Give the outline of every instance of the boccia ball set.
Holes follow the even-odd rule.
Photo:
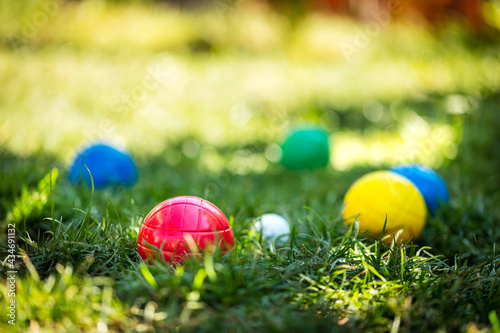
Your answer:
[[[234,246],[234,237],[232,229],[225,215],[213,204],[201,198],[189,196],[179,196],[165,201],[157,205],[146,217],[140,228],[138,238],[138,252],[143,259],[150,262],[158,257],[167,262],[179,262],[188,257],[196,256],[206,249],[210,250],[210,246],[219,246],[221,254],[225,254],[228,250]]]
[[[366,174],[353,183],[345,194],[342,215],[346,224],[358,223],[359,231],[373,238],[381,237],[387,243],[392,241],[405,242],[418,239],[424,228],[428,214],[434,215],[441,204],[445,203],[450,199],[444,180],[430,168],[417,164],[397,165],[386,171],[377,171]],[[151,263],[157,259],[172,263],[178,263],[189,257],[199,256],[205,251],[214,252],[217,247],[223,256],[233,247],[235,242],[232,228],[223,212],[213,204],[201,198],[190,196],[179,196],[164,201],[152,209],[146,217],[140,228],[138,236],[138,253],[144,261]],[[80,152],[71,166],[68,177],[73,184],[83,180],[89,187],[93,182],[96,190],[115,185],[132,186],[137,180],[137,167],[129,154],[104,144],[96,144]],[[281,164],[291,170],[313,169],[328,166],[329,158],[328,134],[319,128],[308,128],[294,131],[281,146],[282,151]],[[280,215],[270,213],[258,217],[252,229],[261,234],[265,242],[288,241],[290,232],[290,223]]]
[[[82,180],[91,188],[93,182],[95,189],[100,189],[115,185],[128,186],[132,186],[137,180],[138,175],[137,168],[132,158],[128,153],[116,149],[108,145],[102,144],[97,144],[89,147],[78,154],[70,168],[68,178],[71,183],[76,183]]]
[[[262,233],[262,237],[268,242],[279,240],[283,241],[287,241],[289,238],[290,230],[290,226],[288,221],[280,215],[272,213],[268,213],[263,215],[258,218],[254,226],[254,228],[257,232]]]

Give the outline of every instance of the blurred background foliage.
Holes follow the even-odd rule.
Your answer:
[[[361,164],[379,165],[414,160],[436,167],[456,156],[464,119],[478,108],[483,96],[498,89],[500,77],[496,22],[498,3],[477,1],[397,2],[401,8],[385,17],[389,3],[372,1],[237,1],[193,2],[143,1],[72,1],[39,0],[26,2],[2,1],[0,31],[0,78],[3,85],[0,95],[0,145],[22,156],[40,150],[55,154],[67,163],[75,154],[75,148],[90,142],[105,141],[130,148],[135,155],[155,153],[180,144],[182,153],[216,172],[226,168],[241,174],[264,171],[269,163],[277,160],[279,152],[269,143],[281,141],[288,130],[296,124],[319,123],[332,134],[332,166],[340,170]],[[172,164],[179,162],[179,153],[174,149],[164,157]],[[229,147],[234,153],[228,162],[222,152]],[[429,29],[428,23],[440,25]],[[442,21],[435,17],[454,18]]]

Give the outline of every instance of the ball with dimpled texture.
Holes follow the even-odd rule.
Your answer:
[[[405,165],[399,165],[392,168],[389,170],[399,174],[407,178],[418,188],[424,199],[428,210],[431,215],[435,215],[441,204],[448,202],[449,198],[448,190],[445,182],[436,172],[429,168],[418,164],[407,164]]]
[[[144,260],[151,262],[158,257],[167,262],[179,262],[188,257],[197,256],[211,245],[220,245],[220,254],[225,254],[234,244],[234,237],[232,229],[225,215],[213,204],[203,199],[190,196],[182,196],[169,199],[157,205],[146,217],[140,228],[138,238],[138,252]],[[158,248],[161,252],[160,254],[154,247]]]
[[[376,171],[365,175],[352,184],[345,195],[343,215],[347,224],[353,223],[356,219],[359,223],[359,232],[368,231],[368,236],[378,239],[383,229],[385,220],[387,215],[387,222],[383,238],[384,242],[389,243],[395,238],[399,243],[417,239],[423,231],[425,225],[427,212],[424,199],[414,184],[404,177],[391,171]]]
[[[262,237],[269,242],[272,240],[274,241],[279,240],[286,242],[289,238],[290,230],[290,226],[287,220],[278,214],[271,214],[265,214],[259,217],[255,223],[254,227],[257,232],[262,232]]]
[[[282,154],[280,163],[288,169],[293,170],[314,169],[324,167],[328,165],[330,155],[328,137],[326,132],[319,128],[311,128],[307,129],[302,129],[294,131],[281,146]]]
[[[115,185],[128,186],[132,186],[137,180],[138,175],[137,168],[132,158],[126,152],[120,151],[110,146],[103,144],[96,144],[84,150],[78,154],[69,170],[68,178],[71,183],[76,183],[82,180],[91,188],[93,180],[95,189],[100,189]],[[89,170],[92,176],[92,181],[89,172]]]

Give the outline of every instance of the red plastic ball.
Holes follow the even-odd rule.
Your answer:
[[[161,250],[160,258],[168,262],[178,262],[189,256],[198,255],[210,245],[220,245],[220,254],[225,254],[227,250],[234,246],[234,237],[232,229],[225,215],[213,204],[203,199],[190,196],[179,196],[165,201],[157,205],[146,217],[140,229],[138,237],[138,252],[144,260],[154,260],[159,252],[147,244],[149,244]]]

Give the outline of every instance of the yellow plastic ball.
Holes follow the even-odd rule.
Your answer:
[[[391,242],[395,236],[397,241],[404,242],[417,239],[424,229],[427,211],[424,199],[415,185],[403,176],[390,171],[376,171],[365,175],[352,184],[345,196],[343,215],[347,224],[353,223],[356,219],[359,223],[360,232],[368,231],[370,237],[378,238],[382,232],[387,213],[387,223],[383,238],[385,242]]]

